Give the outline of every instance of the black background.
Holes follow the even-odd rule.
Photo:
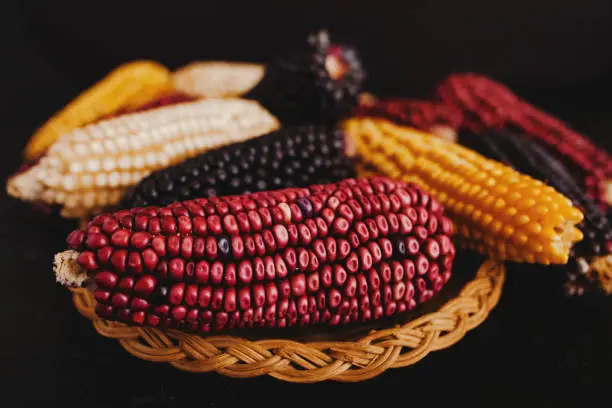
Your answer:
[[[505,82],[526,98],[563,118],[607,147],[611,148],[612,4],[606,0],[576,1],[489,1],[419,0],[407,2],[333,1],[182,2],[178,1],[5,1],[0,8],[0,138],[0,171],[4,179],[20,165],[20,153],[32,131],[54,111],[122,61],[149,57],[175,68],[194,59],[263,61],[303,40],[309,31],[326,26],[333,37],[359,46],[370,75],[367,88],[381,95],[427,97],[435,82],[451,71],[478,71]],[[577,405],[606,399],[612,378],[612,299],[587,298],[567,300],[561,295],[561,271],[512,265],[500,304],[488,320],[450,349],[433,353],[414,367],[390,371],[362,384],[291,385],[269,378],[234,380],[215,374],[185,374],[161,364],[143,362],[127,354],[116,342],[102,337],[72,307],[69,293],[55,284],[51,269],[52,254],[63,249],[63,239],[74,225],[34,213],[2,192],[0,196],[0,301],[2,330],[0,334],[0,400],[3,406],[160,406],[230,406],[315,404],[352,406],[375,398],[381,405],[511,404]]]

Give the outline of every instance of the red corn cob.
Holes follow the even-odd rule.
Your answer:
[[[56,255],[55,268],[57,280],[66,285],[82,285],[92,278],[95,283],[96,313],[103,318],[141,325],[204,333],[221,331],[237,327],[279,327],[315,324],[336,325],[376,319],[410,309],[432,297],[450,279],[455,250],[450,238],[454,228],[440,204],[417,187],[383,177],[347,179],[337,183],[254,193],[246,195],[197,199],[162,207],[135,208],[97,216],[83,229],[73,231],[67,238],[70,250]]]
[[[591,196],[599,201],[604,210],[611,203],[606,196],[608,185],[612,179],[612,159],[606,151],[596,146],[590,139],[570,128],[569,125],[530,104],[513,93],[509,88],[482,75],[468,73],[451,75],[437,87],[437,97],[446,105],[456,107],[463,111],[464,120],[463,125],[476,133],[485,129],[497,129],[520,130],[530,136],[541,140],[556,150],[581,177],[584,185]]]
[[[438,133],[437,130],[444,128],[457,131],[463,122],[463,118],[461,110],[452,105],[446,105],[441,103],[430,101],[401,98],[390,98],[392,99],[374,100],[366,100],[355,109],[354,116],[363,117],[377,117],[386,119],[400,125],[405,125],[413,127],[423,131]]]

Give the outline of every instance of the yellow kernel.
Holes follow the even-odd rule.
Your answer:
[[[519,225],[523,225],[528,223],[530,222],[530,218],[529,216],[525,214],[522,214],[517,217],[516,218],[517,222]]]
[[[528,224],[527,223],[526,228],[527,232],[532,235],[536,235],[540,233],[542,231],[542,227],[540,223],[536,222],[533,222]]]
[[[514,217],[517,213],[518,212],[516,208],[514,207],[508,207],[505,212],[508,217]]]
[[[522,203],[522,207],[527,208],[529,208],[535,205],[536,201],[532,198],[528,197],[530,198],[523,199],[521,203]]]
[[[493,216],[489,214],[486,214],[482,219],[482,223],[485,227],[489,225],[493,220]]]
[[[498,184],[495,188],[494,190],[497,194],[502,195],[502,196],[507,194],[509,190],[507,186],[502,184]]]
[[[469,216],[469,215],[473,213],[475,208],[474,205],[470,204],[467,204],[465,207],[465,214]]]
[[[498,234],[503,227],[503,223],[499,220],[495,220],[497,221],[494,221],[491,227],[491,229],[494,234]]]
[[[514,191],[510,193],[511,194],[507,197],[509,201],[516,201],[521,199],[521,195],[519,192],[515,191]]]
[[[495,201],[494,208],[498,210],[503,208],[506,204],[506,202],[501,198],[499,198]]]
[[[512,239],[515,244],[519,246],[522,246],[526,244],[528,240],[528,236],[525,234],[520,232],[513,235]]]
[[[509,225],[505,225],[502,231],[502,235],[506,238],[508,238],[512,236],[515,230],[513,226]]]

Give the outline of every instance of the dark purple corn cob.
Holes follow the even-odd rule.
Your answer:
[[[574,204],[582,210],[585,216],[581,229],[584,235],[584,239],[576,244],[572,251],[568,273],[568,281],[566,287],[569,295],[581,294],[598,288],[603,289],[601,280],[597,278],[598,274],[607,274],[611,272],[608,265],[611,249],[609,243],[612,239],[612,225],[595,201],[587,194],[567,168],[544,145],[529,137],[504,131],[489,131],[482,134],[477,134],[466,132],[460,133],[460,143],[490,158],[507,164],[522,172],[547,183],[572,200]]]
[[[260,82],[243,97],[256,100],[276,116],[284,126],[307,124],[334,123],[350,114],[357,101],[365,75],[358,52],[353,47],[330,43],[327,31],[320,31],[309,36],[307,48],[280,58],[267,64],[264,76]]]
[[[193,200],[162,207],[140,208],[99,215],[84,229],[75,230],[66,238],[71,249],[56,256],[73,260],[55,266],[59,282],[77,284],[83,281],[84,271],[95,283],[96,313],[103,318],[141,325],[203,333],[218,332],[234,328],[271,327],[277,328],[318,324],[334,326],[354,322],[372,321],[412,309],[431,298],[450,279],[455,250],[451,237],[455,226],[444,216],[444,209],[438,202],[417,187],[382,177],[347,179],[337,183],[254,193],[249,195]]]
[[[325,184],[356,176],[355,172],[345,133],[332,127],[320,126],[299,126],[290,128],[284,128],[242,143],[230,144],[202,154],[169,168],[151,174],[134,187],[127,191],[120,204],[121,209],[169,204],[190,199],[241,194],[290,187],[303,187],[313,184]]]

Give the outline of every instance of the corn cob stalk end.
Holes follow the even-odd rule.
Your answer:
[[[79,253],[73,250],[68,250],[63,252],[57,253],[54,257],[53,268],[57,282],[66,287],[82,287],[88,278],[86,272],[78,265],[77,260]]]

